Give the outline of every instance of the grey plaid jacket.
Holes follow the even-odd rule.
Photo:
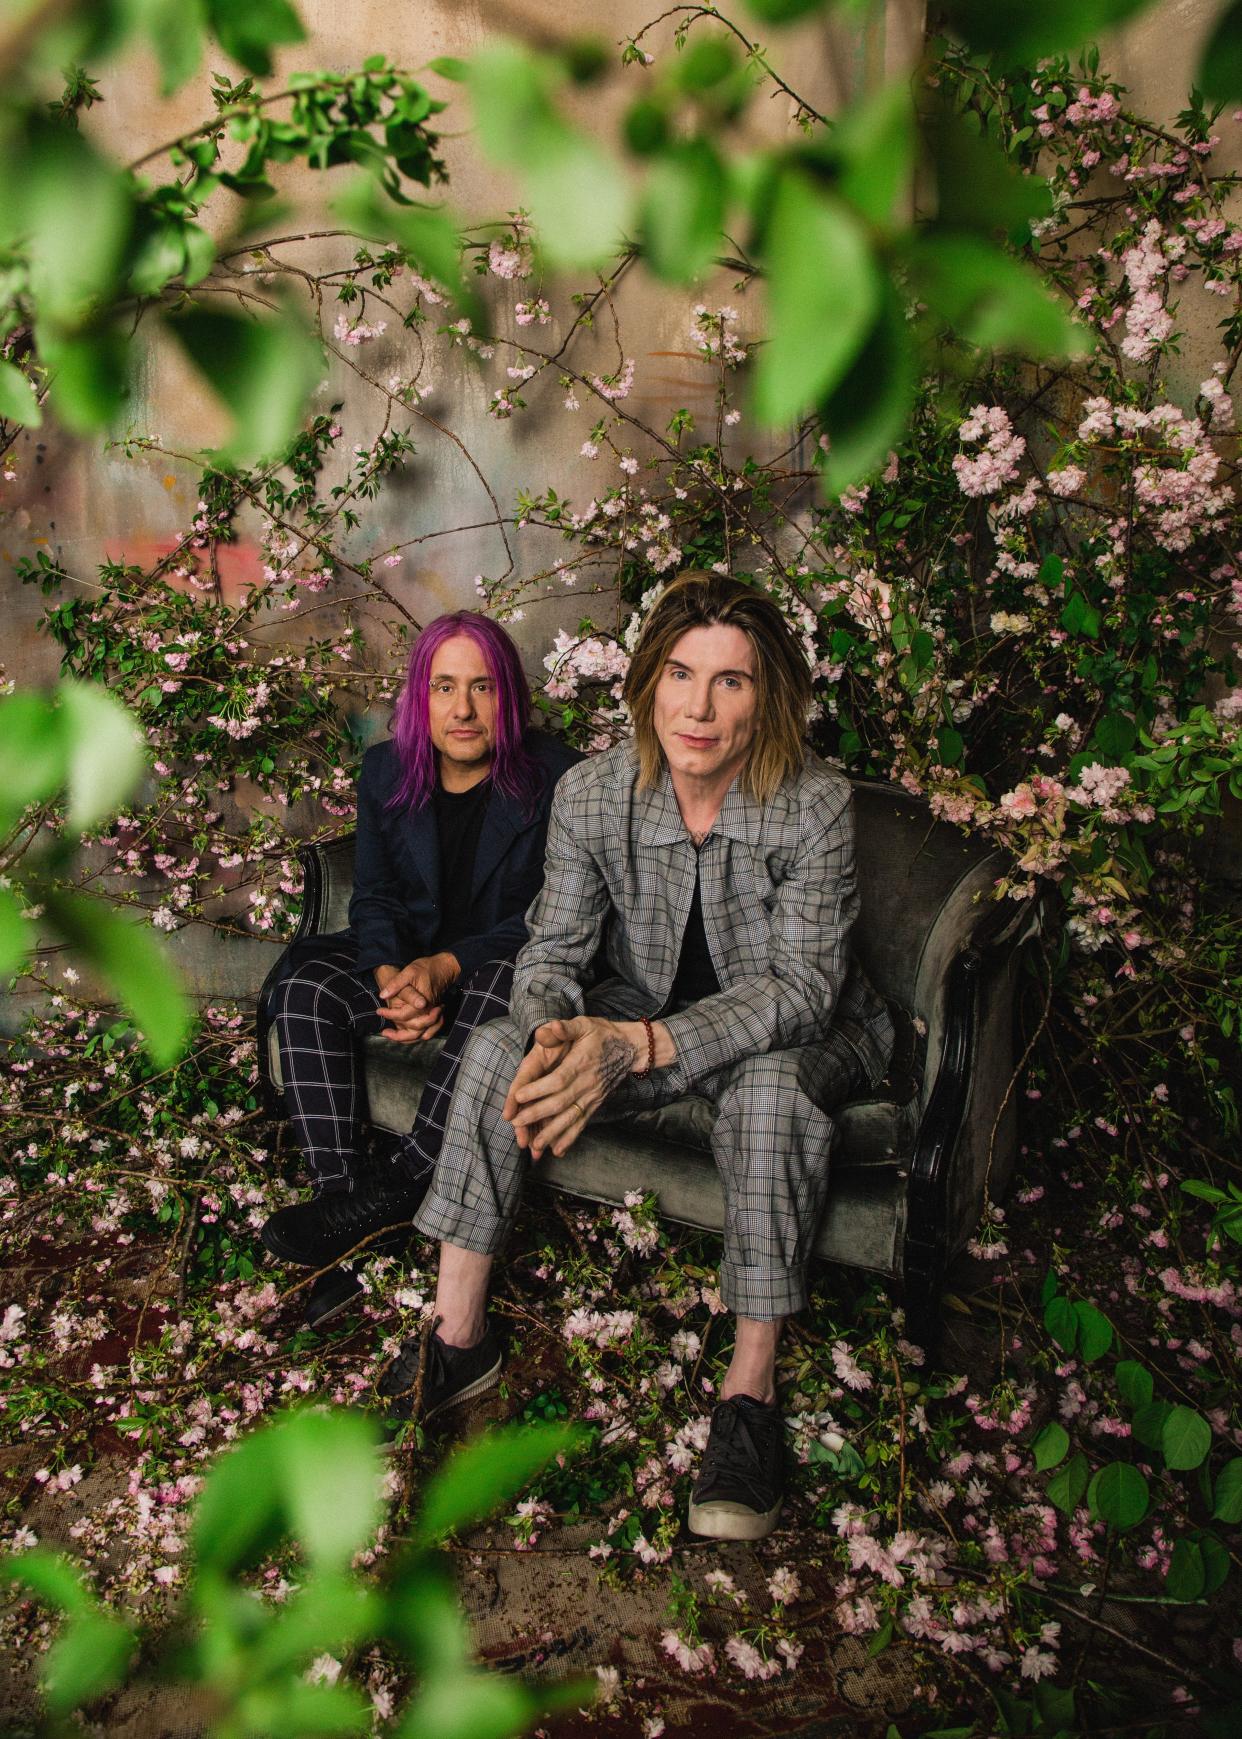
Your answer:
[[[822,1043],[831,1029],[850,1044],[872,1086],[883,1077],[892,1050],[893,1028],[887,1009],[851,956],[850,932],[858,912],[851,791],[847,779],[808,751],[801,770],[762,805],[733,785],[698,856],[704,928],[720,991],[679,1011],[665,1013],[695,886],[696,853],[680,814],[667,772],[658,784],[639,792],[637,752],[629,742],[572,767],[558,782],[551,808],[543,890],[527,913],[528,940],[517,956],[510,1011],[526,1037],[544,1020],[589,1012],[624,1019],[661,1015],[675,1041],[678,1056],[666,1079],[685,1093],[707,1074],[750,1055]],[[606,976],[591,989],[592,969],[602,942]]]

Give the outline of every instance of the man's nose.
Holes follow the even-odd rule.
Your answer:
[[[705,719],[710,717],[713,711],[711,683],[704,680],[704,683],[691,683],[685,706],[687,714],[695,719]]]
[[[472,691],[468,688],[463,691],[458,691],[455,697],[453,710],[455,717],[467,719],[473,716],[475,709],[475,698]]]

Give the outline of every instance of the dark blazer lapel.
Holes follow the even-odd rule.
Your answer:
[[[535,817],[525,817],[519,800],[504,796],[493,788],[484,815],[476,851],[471,893],[472,901],[477,899],[482,888],[508,852],[515,836],[533,821]]]
[[[440,905],[440,846],[433,802],[429,800],[420,808],[405,815],[402,824],[403,842],[435,906]]]

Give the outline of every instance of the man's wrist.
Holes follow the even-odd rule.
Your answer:
[[[641,1020],[616,1023],[634,1052],[630,1073],[642,1073],[649,1067],[658,1069],[670,1066],[676,1060],[676,1046],[673,1037],[663,1022],[652,1022],[650,1030],[655,1052],[652,1056],[645,1025]]]

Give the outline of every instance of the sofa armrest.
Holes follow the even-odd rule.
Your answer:
[[[297,853],[304,872],[302,911],[296,931],[269,970],[260,989],[256,1004],[257,1061],[262,1093],[269,1115],[284,1117],[283,1088],[278,1078],[272,1051],[270,997],[286,970],[290,950],[305,939],[347,927],[349,902],[352,890],[355,835],[353,831],[332,840],[301,845]]]

